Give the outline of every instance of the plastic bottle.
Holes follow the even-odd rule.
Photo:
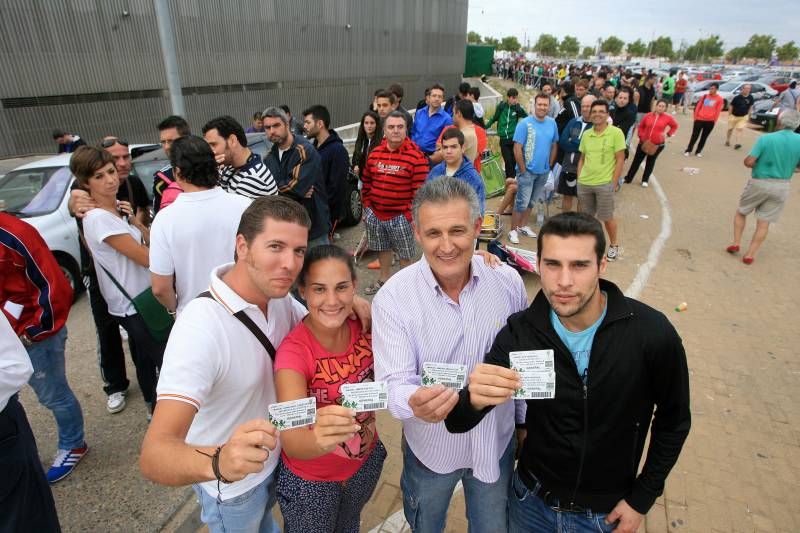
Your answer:
[[[699,174],[700,170],[699,168],[691,167],[683,167],[682,166],[681,171],[691,175],[695,175]]]
[[[537,224],[540,228],[543,225],[544,221],[544,209],[543,204],[544,203],[540,202],[537,205]]]

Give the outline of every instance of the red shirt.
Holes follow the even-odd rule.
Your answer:
[[[10,215],[0,212],[0,305],[18,337],[25,334],[32,340],[41,341],[55,334],[65,325],[73,300],[73,291],[52,253],[38,231],[29,224]]]
[[[347,383],[374,382],[373,358],[370,334],[361,332],[361,323],[357,320],[348,320],[351,340],[349,346],[344,352],[336,354],[328,351],[318,342],[303,321],[288,334],[278,348],[274,368],[276,372],[281,369],[291,369],[303,375],[308,383],[308,397],[315,396],[318,408],[330,405],[341,405],[340,385]],[[322,481],[344,481],[353,476],[367,459],[378,439],[375,412],[363,412],[355,417],[362,429],[351,439],[340,445],[332,452],[314,459],[306,460],[288,457],[284,451],[281,459],[295,474],[307,480]]]
[[[396,150],[389,150],[388,141],[384,138],[380,145],[370,153],[362,173],[362,200],[365,207],[369,207],[380,220],[386,221],[402,214],[411,222],[411,204],[417,190],[422,186],[430,169],[427,159],[414,142],[406,138]]]
[[[664,113],[658,115],[652,111],[644,116],[638,127],[638,135],[641,143],[648,140],[658,145],[665,143],[666,127],[670,128],[670,136],[674,135],[678,128],[677,122],[671,115]]]
[[[694,112],[694,120],[707,121],[717,122],[724,105],[724,99],[718,95],[711,96],[710,94],[705,94],[697,103]]]

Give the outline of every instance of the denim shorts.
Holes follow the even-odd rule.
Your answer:
[[[541,173],[532,173],[526,171],[517,176],[517,192],[513,212],[522,212],[533,207],[536,201],[540,197],[548,178],[549,172]]]

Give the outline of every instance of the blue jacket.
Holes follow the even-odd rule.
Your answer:
[[[477,171],[470,160],[463,155],[462,164],[456,172],[454,177],[465,181],[474,189],[478,197],[481,215],[485,214],[485,204],[486,200],[485,187],[482,177]],[[446,162],[443,161],[432,168],[426,179],[426,182],[442,176],[446,176]]]

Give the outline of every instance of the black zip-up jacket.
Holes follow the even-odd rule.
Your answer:
[[[525,426],[527,433],[518,465],[520,478],[532,490],[537,481],[565,506],[571,503],[606,514],[623,498],[637,512],[645,514],[663,490],[666,477],[676,461],[690,429],[689,386],[687,361],[680,337],[664,315],[642,303],[627,297],[612,283],[600,279],[600,288],[607,293],[606,315],[594,337],[589,363],[587,385],[582,382],[571,354],[551,325],[550,306],[541,290],[528,309],[512,315],[483,361],[508,368],[510,351],[553,349],[556,375],[555,399],[549,400],[528,400]],[[478,412],[470,405],[469,390],[461,390],[459,402],[444,422],[450,432],[466,432],[475,427],[491,408]],[[652,419],[652,433],[646,460],[641,473],[636,474]]]

